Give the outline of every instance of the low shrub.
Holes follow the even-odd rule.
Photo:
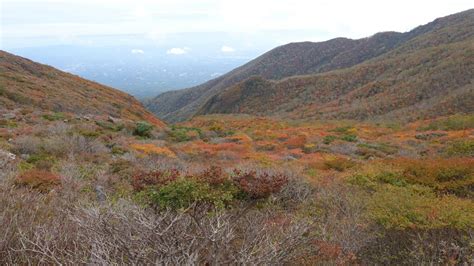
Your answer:
[[[469,159],[456,159],[414,160],[404,159],[406,160],[399,160],[395,165],[402,169],[402,175],[408,182],[425,185],[433,188],[440,192],[446,192],[453,193],[459,196],[473,196],[474,192],[474,168],[472,167],[473,161]]]
[[[386,154],[395,154],[398,150],[398,148],[390,144],[384,143],[362,143],[357,145],[357,146],[363,148],[371,149],[382,152]]]
[[[172,182],[177,180],[181,175],[179,171],[175,169],[169,170],[158,170],[146,173],[143,172],[135,174],[132,178],[132,185],[135,191],[141,191],[149,187],[154,187],[166,185]]]
[[[331,143],[337,139],[337,137],[332,135],[327,135],[329,136],[325,136],[323,139],[323,143],[327,145],[331,144]]]
[[[41,192],[47,192],[57,186],[61,184],[61,177],[46,170],[32,169],[21,174],[17,177],[15,182],[17,185],[26,186],[35,189],[39,190]]]
[[[350,126],[341,126],[343,127],[338,127],[334,129],[330,130],[333,132],[342,133],[347,133],[352,129],[354,129]]]
[[[357,140],[357,136],[352,134],[346,134],[342,136],[341,137],[340,139],[344,141],[351,142],[356,142]]]
[[[285,143],[286,146],[290,149],[303,148],[307,140],[308,139],[304,136],[293,136],[295,137],[290,137]]]
[[[153,144],[144,144],[136,143],[130,145],[131,147],[132,148],[136,150],[144,153],[150,155],[167,156],[165,157],[175,158],[176,154],[168,148],[166,147],[159,147]]]
[[[21,136],[13,140],[14,147],[13,145],[13,152],[19,154],[29,154],[29,155],[38,153],[41,151],[42,147],[42,141],[39,137],[31,136]]]
[[[472,232],[447,227],[436,229],[394,229],[384,230],[382,234],[377,234],[363,249],[356,254],[361,265],[467,265],[471,264],[474,253],[472,246]],[[468,236],[471,232],[471,237]]]
[[[364,158],[364,159],[368,159],[376,157],[384,157],[384,154],[378,151],[371,149],[363,147],[358,147],[354,154],[356,154]]]
[[[193,178],[181,178],[161,187],[156,190],[152,190],[149,192],[149,196],[152,203],[162,208],[182,209],[188,207],[195,203],[212,207],[222,208],[229,205],[234,199],[237,192],[234,186],[220,187],[211,187],[209,183],[202,182]]]
[[[209,126],[209,130],[215,133],[219,137],[225,137],[230,136],[235,134],[235,131],[231,130],[227,130],[221,126],[219,125],[214,125],[210,127]]]
[[[421,129],[419,130],[444,130],[448,131],[453,130],[463,130],[470,129],[474,128],[474,115],[454,115],[446,118],[442,118],[432,122],[427,126],[419,128]]]
[[[340,157],[338,157],[333,159],[327,160],[324,163],[324,168],[329,169],[333,169],[340,172],[344,171],[355,166],[355,162],[352,161],[352,160]]]
[[[318,146],[316,144],[310,143],[311,144],[307,144],[303,146],[302,151],[307,154],[313,153],[318,151]]]
[[[167,132],[172,141],[179,142],[189,141],[194,139],[201,138],[202,138],[203,135],[202,131],[198,128],[188,127],[177,126],[173,125],[171,128],[171,131]]]
[[[96,125],[97,125],[104,129],[116,132],[118,132],[125,128],[125,125],[121,124],[118,124],[106,121],[96,121]]]
[[[452,196],[445,196],[439,197],[428,188],[420,186],[412,186],[402,187],[386,184],[377,189],[368,202],[368,211],[372,218],[386,228],[396,228],[400,229],[411,228],[420,228],[424,229],[441,228],[448,226],[454,228],[465,229],[474,227],[474,211],[473,213],[474,203],[470,200],[462,199]]]
[[[446,149],[446,154],[450,156],[474,156],[474,140],[472,139],[467,139],[469,140],[465,140],[455,141],[449,144],[449,145]]]
[[[211,185],[221,185],[229,181],[230,180],[228,175],[221,167],[215,166],[211,166],[203,171],[197,175],[197,179],[207,183]]]
[[[258,199],[265,198],[269,196],[274,193],[279,192],[283,186],[287,184],[289,179],[286,175],[280,173],[272,174],[266,172],[258,173],[254,170],[249,171],[245,171],[237,169],[234,169],[232,178],[236,185],[244,192],[246,196],[252,199]]]
[[[383,183],[389,184],[400,187],[404,187],[407,186],[407,182],[400,176],[400,174],[392,172],[384,172],[380,173],[375,176],[375,180],[376,180]]]
[[[62,120],[66,119],[66,117],[64,113],[56,112],[57,113],[45,114],[42,117],[42,118],[49,121],[53,121]]]
[[[151,137],[151,133],[153,129],[153,125],[143,121],[137,123],[133,133],[134,135],[142,137]]]
[[[56,160],[54,157],[44,154],[32,154],[34,155],[30,155],[26,161],[28,163],[36,166],[36,168],[44,170],[50,170],[54,164]]]

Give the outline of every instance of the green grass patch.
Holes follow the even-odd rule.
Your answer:
[[[66,117],[64,113],[58,112],[54,112],[56,113],[46,114],[45,114],[41,117],[44,119],[50,121],[55,121],[62,120],[66,119]]]
[[[447,131],[454,130],[463,130],[470,129],[474,128],[474,115],[455,115],[445,118],[439,119],[430,123],[428,126],[422,127],[418,130],[424,131],[431,130],[443,130]]]
[[[474,156],[474,140],[470,139],[466,140],[461,140],[455,141],[450,143],[446,149],[446,154],[450,156]]]
[[[172,141],[176,142],[180,142],[189,141],[198,138],[203,138],[203,134],[201,129],[192,127],[186,127],[173,125],[171,128],[171,131],[167,132]]]

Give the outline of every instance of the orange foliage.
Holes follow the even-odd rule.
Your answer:
[[[247,145],[243,145],[238,143],[228,142],[224,143],[212,144],[201,141],[197,141],[187,145],[183,147],[183,151],[189,154],[198,154],[202,155],[215,156],[221,152],[232,152],[240,156],[245,156],[249,152],[249,148]]]
[[[307,140],[307,137],[302,135],[298,135],[300,136],[295,136],[288,139],[285,143],[285,144],[289,149],[302,148],[305,144]]]
[[[48,171],[33,169],[35,170],[30,170],[19,175],[16,180],[16,184],[29,187],[38,190],[42,192],[46,192],[57,186],[61,183],[61,177]]]
[[[177,157],[176,156],[176,154],[168,148],[166,147],[159,147],[153,144],[142,144],[137,143],[135,144],[129,145],[134,149],[138,151],[142,152],[148,155],[154,154],[157,155],[161,155],[173,158]]]

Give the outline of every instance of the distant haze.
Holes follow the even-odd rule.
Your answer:
[[[235,1],[133,0],[2,0],[0,4],[1,14],[1,28],[0,49],[8,51],[123,90],[140,97],[153,96],[163,91],[196,85],[225,73],[276,46],[295,41],[321,41],[336,37],[362,38],[380,31],[406,31],[417,25],[426,23],[436,18],[471,8],[473,2],[462,0],[440,1],[371,1],[311,0],[289,1],[268,0],[254,1],[245,0]]]

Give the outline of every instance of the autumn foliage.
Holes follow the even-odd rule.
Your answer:
[[[33,169],[35,170],[30,170],[25,172],[21,174],[17,177],[16,182],[19,185],[39,190],[41,192],[46,192],[61,184],[61,177],[55,174],[48,171],[43,170],[39,170]]]
[[[177,180],[180,176],[180,172],[174,168],[170,170],[158,170],[146,173],[142,172],[135,174],[132,178],[132,185],[135,191],[139,191],[143,190],[148,187],[152,187],[156,186],[165,185]]]
[[[233,179],[237,186],[251,198],[256,199],[264,198],[269,196],[273,193],[280,191],[284,185],[288,184],[288,178],[286,175],[279,173],[275,174],[271,174],[267,172],[258,173],[254,170],[247,171],[236,169],[233,172]]]

